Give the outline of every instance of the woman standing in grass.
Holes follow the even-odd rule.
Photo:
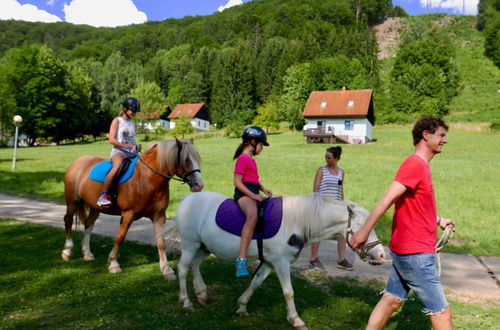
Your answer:
[[[314,193],[318,193],[325,196],[332,196],[337,200],[343,200],[343,185],[345,173],[343,169],[337,166],[339,160],[343,149],[339,146],[331,147],[326,150],[325,157],[326,164],[318,168],[314,181],[313,189]],[[346,270],[352,270],[353,266],[345,259],[346,245],[346,240],[343,236],[338,239],[338,258],[337,267]],[[325,269],[324,267],[318,258],[318,253],[320,242],[316,242],[311,245],[311,255],[309,265],[313,268]]]
[[[263,191],[267,196],[272,197],[272,192],[260,184],[257,165],[253,157],[260,154],[264,146],[268,146],[266,133],[258,126],[250,126],[243,131],[242,138],[242,143],[238,146],[233,159],[236,159],[234,174],[234,184],[235,186],[234,199],[239,205],[246,217],[246,221],[241,233],[241,239],[239,255],[236,261],[236,276],[241,278],[249,276],[246,257],[249,245],[251,241],[257,221],[257,202],[264,202],[264,198],[259,191]]]

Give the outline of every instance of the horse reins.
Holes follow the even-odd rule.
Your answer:
[[[366,257],[369,250],[376,246],[376,245],[381,244],[381,240],[376,240],[365,244],[358,249],[354,249],[350,244],[349,240],[349,236],[354,234],[354,232],[351,227],[352,218],[353,216],[353,212],[351,206],[347,206],[349,216],[348,217],[348,224],[346,232],[346,240],[347,244],[352,250],[356,251],[361,260],[366,261]]]
[[[154,168],[143,160],[139,155],[139,160],[149,169],[153,172],[167,179],[171,179],[185,183],[188,183],[189,181],[187,178],[191,175],[196,172],[200,172],[201,174],[201,169],[195,169],[183,174],[183,175],[181,179],[163,173]],[[180,151],[179,149],[178,157],[179,165],[180,163]],[[182,168],[181,166],[181,171],[183,172]]]

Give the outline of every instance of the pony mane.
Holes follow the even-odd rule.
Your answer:
[[[173,139],[169,140],[164,140],[153,144],[148,147],[145,153],[150,153],[155,147],[157,150],[156,161],[160,169],[160,170],[167,171],[170,173],[174,172],[176,166],[180,166],[186,168],[188,164],[190,157],[200,165],[201,163],[201,158],[198,152],[192,143],[185,140],[178,140],[181,142],[182,146],[180,157],[178,155],[178,148],[176,140]],[[180,159],[180,164],[177,164],[179,157]]]
[[[328,196],[322,196],[318,194],[308,194],[310,195],[296,196],[288,196],[283,199],[283,210],[287,210],[287,215],[286,217],[289,224],[301,228],[304,234],[304,240],[309,241],[317,235],[321,227],[321,219],[324,206],[325,203],[345,204],[345,202],[336,200],[332,197]]]

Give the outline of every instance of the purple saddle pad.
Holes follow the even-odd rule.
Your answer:
[[[260,238],[264,239],[272,237],[277,233],[281,225],[282,219],[282,198],[280,197],[268,199],[266,203],[263,214],[263,220],[259,219],[252,239]],[[226,199],[219,207],[216,214],[216,222],[219,227],[224,230],[238,236],[241,236],[241,232],[246,220],[246,216],[241,210],[238,204],[232,199]]]

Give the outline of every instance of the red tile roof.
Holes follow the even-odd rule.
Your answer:
[[[303,117],[361,117],[368,116],[372,97],[372,89],[367,89],[363,90],[351,90],[329,91],[312,91],[303,112]]]
[[[179,117],[183,115],[187,116],[191,118],[194,118],[199,111],[203,108],[204,104],[205,103],[195,103],[191,104],[180,104],[176,106],[176,107],[168,117],[170,119],[178,118]]]

